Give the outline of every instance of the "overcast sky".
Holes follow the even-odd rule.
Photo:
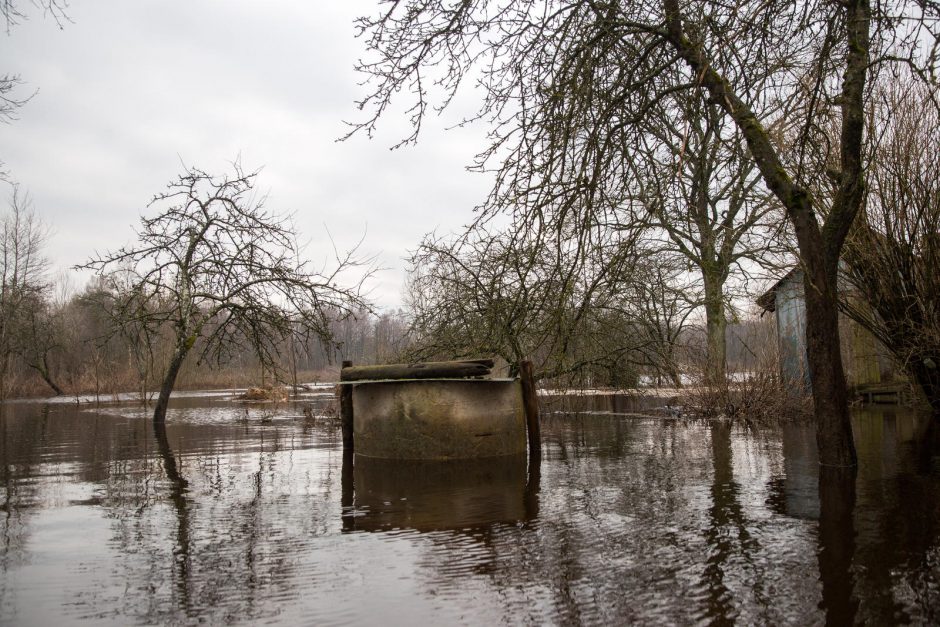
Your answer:
[[[0,126],[0,156],[10,177],[31,194],[35,210],[53,229],[47,252],[58,269],[85,261],[93,251],[113,249],[128,242],[148,200],[182,170],[181,162],[212,172],[224,171],[238,154],[246,168],[264,167],[259,188],[269,193],[268,207],[293,213],[300,232],[310,240],[309,257],[319,262],[328,258],[327,226],[340,248],[352,246],[366,233],[362,251],[377,255],[380,265],[389,268],[373,281],[373,298],[382,308],[400,305],[406,255],[427,231],[450,232],[467,223],[489,187],[487,178],[464,170],[483,143],[485,128],[444,130],[457,121],[456,115],[430,121],[418,146],[392,151],[388,148],[407,133],[406,119],[398,110],[384,119],[378,137],[335,142],[344,132],[343,121],[358,119],[354,101],[364,93],[353,67],[364,46],[354,36],[353,18],[376,10],[376,1],[200,0],[182,1],[70,0],[69,22],[61,30],[24,0],[19,4],[32,12],[29,20],[0,37],[0,74],[19,74],[27,84],[19,95],[37,92],[12,124]]]

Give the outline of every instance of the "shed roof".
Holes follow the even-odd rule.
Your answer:
[[[793,278],[796,273],[800,270],[799,266],[795,266],[789,271],[764,293],[756,299],[756,303],[766,312],[774,312],[776,308],[776,293],[785,283]]]

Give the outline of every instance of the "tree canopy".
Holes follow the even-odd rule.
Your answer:
[[[304,257],[294,229],[287,219],[267,210],[254,188],[258,172],[245,172],[236,162],[232,175],[215,176],[191,167],[149,204],[158,214],[142,218],[136,244],[94,257],[83,266],[107,277],[117,300],[117,317],[143,338],[169,326],[175,338],[175,347],[163,374],[163,383],[153,418],[164,420],[168,399],[181,365],[198,340],[202,340],[200,359],[219,358],[228,350],[247,344],[254,348],[263,364],[273,364],[281,341],[297,333],[330,339],[330,321],[366,306],[360,290],[364,277],[344,287],[340,274],[364,266],[354,251],[337,255],[330,269],[315,268]]]
[[[367,94],[359,105],[367,114],[350,131],[371,133],[394,98],[406,98],[413,130],[401,143],[416,141],[427,113],[450,105],[462,85],[474,83],[482,97],[476,117],[491,124],[490,144],[481,151],[475,166],[496,170],[496,182],[483,211],[511,211],[528,231],[556,233],[572,222],[589,229],[634,206],[636,190],[629,165],[650,116],[680,92],[717,107],[741,135],[763,183],[783,207],[795,233],[805,280],[808,359],[812,377],[820,457],[824,464],[851,466],[856,463],[838,336],[836,275],[841,248],[865,197],[864,116],[870,105],[871,79],[880,72],[904,64],[919,79],[936,77],[940,4],[933,2],[887,2],[815,0],[807,3],[652,0],[620,1],[416,0],[412,2],[388,1],[379,15],[358,21],[368,52],[359,68],[368,75]],[[820,177],[827,181],[824,194],[813,194]]]

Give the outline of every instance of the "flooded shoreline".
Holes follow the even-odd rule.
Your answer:
[[[840,500],[839,478],[820,477],[812,428],[793,424],[760,433],[711,422],[631,416],[630,401],[547,412],[543,420],[542,463],[533,470],[523,459],[491,464],[401,467],[344,459],[338,422],[325,417],[305,418],[298,407],[285,405],[264,421],[260,410],[215,395],[174,399],[163,439],[154,432],[145,408],[124,402],[98,408],[22,403],[0,405],[0,458],[5,478],[0,524],[0,622],[17,624],[246,622],[359,624],[372,622],[523,623],[723,622],[820,624],[828,620],[880,623],[936,623],[940,617],[940,449],[928,420],[893,407],[855,413],[855,428],[861,461],[851,501]],[[326,395],[303,403],[327,403]]]

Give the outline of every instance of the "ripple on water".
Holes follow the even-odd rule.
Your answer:
[[[846,590],[856,599],[858,621],[938,623],[940,489],[934,475],[919,473],[912,438],[919,430],[902,416],[880,416],[885,428],[867,428],[863,456],[883,455],[886,463],[861,471],[850,537],[849,587],[830,585],[831,553],[818,532],[819,507],[812,432],[796,429],[759,435],[705,423],[590,414],[546,416],[540,473],[518,459],[466,464],[344,464],[338,425],[329,419],[304,420],[270,406],[242,406],[217,396],[176,400],[160,443],[143,407],[118,403],[98,411],[32,404],[15,407],[0,415],[0,450],[6,490],[0,526],[0,623],[56,624],[84,619],[105,623],[269,622],[274,623],[596,624],[667,623],[817,624],[825,621],[824,599]]]

